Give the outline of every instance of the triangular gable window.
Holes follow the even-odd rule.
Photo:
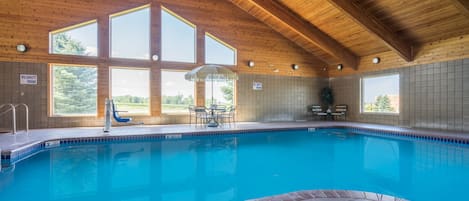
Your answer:
[[[236,65],[236,49],[227,44],[223,42],[219,39],[212,35],[206,32],[205,37],[205,63],[210,64],[234,65]]]
[[[162,27],[162,39],[161,37],[162,45],[162,61],[173,61],[180,62],[195,63],[196,35],[196,27],[188,21],[177,15],[173,12],[163,7],[161,13]]]
[[[55,54],[75,55],[84,56],[97,56],[98,51],[97,40],[97,24],[96,20],[86,22],[54,31],[50,32],[50,53]]]

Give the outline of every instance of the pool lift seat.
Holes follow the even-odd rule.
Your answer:
[[[141,125],[144,123],[142,122],[132,122],[132,118],[128,117],[121,117],[119,114],[119,112],[128,112],[126,111],[118,111],[112,99],[106,99],[105,102],[105,119],[103,131],[106,132],[110,132],[111,126],[112,126],[111,115],[113,119],[114,117],[115,122],[119,123],[123,123],[129,125]]]
[[[122,118],[119,114],[119,112],[128,112],[126,111],[118,111],[116,108],[115,104],[113,100],[111,100],[111,105],[112,109],[113,117],[116,122],[123,123],[128,123],[132,121],[132,118],[128,117],[127,118],[123,117]]]

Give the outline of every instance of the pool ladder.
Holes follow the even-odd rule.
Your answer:
[[[3,107],[8,107],[8,109],[0,113],[0,117],[6,114],[11,111],[12,117],[12,128],[11,130],[12,134],[16,134],[17,133],[16,120],[16,116],[17,108],[20,107],[24,107],[25,111],[25,120],[26,126],[25,131],[28,132],[29,130],[29,108],[25,103],[21,103],[17,104],[7,103],[8,104],[4,104],[0,105],[0,109],[5,108]]]

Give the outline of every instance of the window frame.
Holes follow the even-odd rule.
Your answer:
[[[112,78],[112,69],[116,69],[135,70],[144,70],[148,71],[149,75],[148,89],[149,98],[148,109],[148,113],[131,113],[133,112],[120,113],[120,116],[126,116],[124,117],[131,116],[151,116],[152,110],[152,104],[151,99],[152,101],[151,94],[151,68],[145,67],[139,67],[119,66],[111,66],[110,64],[109,69],[109,84],[108,88],[109,90],[109,94],[108,98],[111,99],[113,99],[112,90],[112,83],[113,85]]]
[[[196,64],[198,61],[197,56],[197,49],[198,45],[197,36],[198,35],[197,26],[188,20],[179,15],[171,10],[161,5],[160,10],[160,24],[159,26],[161,34],[160,35],[160,58],[161,62],[175,63],[190,64]],[[193,62],[179,61],[169,60],[165,60],[163,56],[164,55],[163,44],[163,16],[162,18],[163,12],[166,12],[172,16],[191,27],[194,28],[194,60]]]
[[[365,93],[364,88],[364,80],[368,78],[375,78],[392,76],[396,75],[398,76],[398,80],[399,86],[398,85],[399,91],[399,99],[401,98],[401,86],[400,79],[401,81],[401,76],[399,72],[395,72],[391,73],[385,73],[370,75],[364,75],[360,77],[360,114],[371,115],[381,115],[398,116],[402,113],[400,109],[401,105],[401,101],[399,100],[399,108],[397,108],[397,112],[365,112],[364,109],[364,97]]]
[[[205,37],[209,37],[213,39],[215,41],[219,43],[232,50],[233,50],[234,54],[234,59],[233,64],[225,64],[213,63],[205,62],[208,64],[222,65],[227,66],[233,67],[237,66],[237,49],[234,47],[223,41],[217,37],[212,34],[208,32],[205,32],[204,35],[204,56],[205,56],[204,60],[206,61],[207,59],[207,53],[206,42]]]
[[[98,58],[100,55],[100,46],[99,27],[98,20],[96,19],[92,19],[94,20],[91,20],[80,23],[63,28],[55,30],[49,32],[49,54],[55,55],[68,56],[72,56],[88,58]],[[97,28],[96,35],[96,40],[97,44],[96,45],[97,51],[96,56],[92,55],[83,55],[67,54],[53,53],[53,44],[54,46],[53,39],[53,35],[59,33],[67,31],[86,26],[91,24],[96,24]]]
[[[152,58],[151,41],[152,36],[151,33],[152,26],[151,7],[150,3],[145,5],[126,10],[116,13],[109,15],[109,21],[108,19],[109,27],[108,25],[109,39],[109,48],[108,55],[110,59],[120,59],[131,60],[144,61],[148,61]],[[119,57],[113,57],[112,54],[112,18],[119,17],[124,15],[142,10],[148,8],[149,10],[149,25],[148,23],[149,29],[149,34],[148,32],[149,38],[148,45],[149,57],[144,59],[131,58]]]
[[[160,104],[161,110],[161,114],[170,115],[184,115],[188,113],[186,112],[163,112],[163,73],[162,73],[163,71],[178,72],[190,72],[190,70],[171,69],[166,69],[166,68],[160,70],[161,80],[160,79],[161,93]],[[194,102],[191,104],[195,105],[197,101],[196,97],[197,93],[197,90],[196,83],[192,81],[193,85],[193,94]]]
[[[51,117],[66,117],[64,118],[73,117],[97,117],[98,115],[99,105],[98,101],[99,93],[99,73],[98,66],[96,65],[71,64],[56,63],[49,63],[48,66],[48,80],[49,84],[48,91],[48,99],[49,97],[48,106],[49,104],[48,111],[48,116]],[[83,115],[77,114],[67,115],[55,114],[54,109],[54,75],[53,71],[54,65],[67,66],[74,67],[95,68],[96,70],[96,80],[97,78],[96,87],[96,110],[94,114],[81,114]]]

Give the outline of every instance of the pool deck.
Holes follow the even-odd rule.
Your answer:
[[[457,139],[465,142],[469,142],[469,133],[432,130],[403,128],[401,127],[364,123],[337,121],[306,121],[304,122],[272,122],[268,123],[250,122],[245,122],[237,123],[233,125],[214,128],[184,124],[164,125],[145,125],[131,126],[113,127],[109,133],[104,133],[102,127],[87,127],[65,128],[37,129],[31,129],[28,133],[21,131],[14,135],[10,134],[0,134],[0,150],[9,152],[29,145],[52,140],[74,138],[108,137],[117,136],[140,136],[144,135],[189,134],[220,133],[231,133],[251,131],[268,131],[284,129],[305,128],[345,127],[398,133],[447,139]]]

